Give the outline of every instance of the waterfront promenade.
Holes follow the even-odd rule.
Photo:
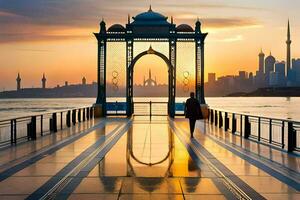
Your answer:
[[[34,140],[3,148],[0,152],[0,199],[143,199],[235,199],[239,198],[248,199],[299,199],[300,166],[299,157],[296,153],[287,153],[279,149],[251,140],[244,139],[238,135],[230,133],[204,120],[197,121],[195,139],[190,139],[188,132],[188,122],[183,118],[172,119],[165,116],[157,117],[135,116],[131,118],[119,117],[112,117],[88,120],[58,131],[54,134],[45,135]]]

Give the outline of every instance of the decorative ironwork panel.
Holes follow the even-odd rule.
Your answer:
[[[177,53],[176,80],[176,102],[180,102],[181,103],[186,100],[187,97],[189,97],[189,93],[195,91],[195,42],[177,42]]]
[[[126,43],[124,42],[107,42],[107,49],[106,80],[106,89],[107,93],[106,94],[107,102],[116,102],[114,101],[122,102],[120,101],[125,102],[126,100]]]
[[[148,50],[151,45],[153,49],[163,54],[167,57],[169,57],[169,43],[168,41],[164,42],[160,41],[152,42],[148,42],[148,41],[146,42],[134,42],[134,47],[133,45],[134,51],[133,50],[134,55],[133,56],[135,57],[142,52]]]

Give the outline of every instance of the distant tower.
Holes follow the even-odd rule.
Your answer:
[[[46,87],[46,81],[45,74],[43,72],[42,83],[42,88],[45,89]]]
[[[288,19],[288,23],[287,36],[287,42],[286,40],[287,48],[287,59],[286,63],[287,71],[287,75],[288,75],[291,68],[291,44],[292,42],[290,36],[290,26],[289,21]]]
[[[86,78],[84,76],[82,79],[82,85],[86,85]]]
[[[266,80],[267,82],[265,83],[269,84],[270,76],[271,73],[274,72],[274,66],[276,61],[275,57],[272,56],[271,51],[270,54],[267,58],[266,56],[265,63],[265,70]]]
[[[262,50],[261,48],[261,51],[258,56],[259,56],[259,71],[260,73],[264,73],[264,61],[265,55]]]
[[[21,88],[21,80],[19,72],[18,75],[16,79],[17,83],[17,90],[18,92]]]

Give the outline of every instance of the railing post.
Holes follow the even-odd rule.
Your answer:
[[[17,141],[17,121],[18,120],[14,119],[14,135],[13,133],[14,137],[14,142],[16,145]]]
[[[282,130],[281,134],[281,138],[282,148],[284,148],[285,144],[284,145],[285,141],[284,143],[285,129],[285,123],[286,122],[282,121],[282,128],[281,132]]]
[[[61,131],[63,128],[63,112],[61,112],[61,116],[60,125]]]
[[[67,127],[70,127],[71,125],[71,118],[70,120],[71,116],[71,112],[72,111],[68,110],[66,116],[66,123]]]
[[[218,117],[217,110],[215,110],[215,118],[214,123],[215,121],[215,126],[219,125],[218,124]]]
[[[258,141],[262,140],[261,139],[261,119],[259,116],[258,121]]]
[[[235,113],[232,113],[232,133],[234,134],[236,131],[236,122]]]
[[[57,113],[53,113],[52,116],[53,130],[54,133],[57,132]]]
[[[224,129],[226,132],[229,128],[229,121],[228,114],[229,113],[225,112],[225,124]]]
[[[11,144],[15,143],[14,142],[14,120],[11,120]]]
[[[244,135],[243,134],[243,127],[242,129],[243,125],[242,127],[243,123],[243,116],[241,113],[240,118],[240,136]]]
[[[81,109],[78,109],[78,122],[81,122]]]
[[[43,115],[39,116],[41,117],[41,121],[40,125],[41,133],[40,133],[42,137],[43,135]]]
[[[245,115],[244,120],[244,138],[247,138],[245,139],[249,138],[251,131],[251,125],[249,120],[249,116]]]
[[[31,121],[31,138],[32,140],[36,140],[36,116],[32,116]]]
[[[72,110],[72,122],[74,126],[76,123],[76,110],[74,110],[76,109]]]
[[[211,111],[211,124],[213,124],[214,120],[214,112],[211,108],[210,113]]]
[[[85,114],[86,110],[85,108],[81,109],[83,110],[83,115],[82,120],[85,121],[86,119],[85,120],[86,116],[86,112]]]
[[[93,113],[94,115],[94,110],[93,109],[95,108],[91,107],[90,108],[90,118],[93,118],[94,117]]]
[[[296,146],[296,131],[293,126],[293,123],[292,122],[288,122],[288,144],[287,151],[290,152],[294,151],[294,150]]]
[[[150,100],[150,120],[152,116],[152,102]]]
[[[86,116],[89,121],[90,117],[90,108],[88,108],[90,107],[86,108],[87,113],[86,111]]]
[[[270,119],[269,122],[269,143],[272,143],[272,119]]]
[[[219,127],[220,129],[223,125],[223,118],[222,113],[223,112],[219,111]]]

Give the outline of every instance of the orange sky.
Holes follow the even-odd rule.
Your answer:
[[[15,89],[16,74],[20,71],[23,87],[40,87],[42,72],[46,73],[48,87],[52,87],[58,84],[62,85],[66,79],[70,83],[80,83],[82,76],[86,76],[88,82],[96,81],[97,53],[97,42],[92,33],[99,31],[99,22],[102,16],[107,22],[107,27],[114,23],[126,23],[128,12],[133,16],[148,9],[149,1],[138,1],[134,0],[126,1],[128,5],[115,6],[126,2],[115,0],[110,2],[92,0],[84,5],[78,0],[72,2],[64,0],[51,6],[40,1],[32,0],[34,4],[26,3],[16,3],[16,0],[12,0],[10,4],[0,0],[0,62],[0,71],[1,75],[0,84],[0,89]],[[206,77],[208,72],[216,72],[218,76],[229,74],[237,74],[239,70],[256,72],[258,60],[257,56],[261,47],[267,55],[271,50],[273,55],[279,60],[284,60],[286,48],[285,44],[287,19],[290,18],[292,35],[292,57],[300,57],[300,15],[297,10],[300,6],[299,1],[293,0],[284,1],[280,0],[267,0],[262,2],[257,0],[246,0],[238,3],[233,0],[223,1],[227,3],[217,1],[192,1],[183,5],[180,1],[152,1],[152,9],[167,16],[174,16],[175,24],[187,23],[194,27],[195,18],[199,17],[202,23],[202,31],[210,33],[206,39],[205,54]],[[193,69],[192,53],[185,54],[178,63],[178,69],[183,71],[184,60],[190,61],[186,67]],[[140,65],[145,66],[140,72],[142,77],[148,74],[149,62],[146,58]],[[158,77],[159,82],[166,82],[165,75],[160,75],[158,70],[153,69],[153,74]],[[146,44],[135,48],[137,48],[136,52],[146,50],[150,44]],[[157,46],[153,44],[154,48],[159,51],[165,51],[163,43]],[[157,59],[156,69],[165,64]],[[107,65],[113,66],[118,65],[111,63]],[[182,47],[188,51],[189,47]],[[142,80],[137,80],[138,84]]]

